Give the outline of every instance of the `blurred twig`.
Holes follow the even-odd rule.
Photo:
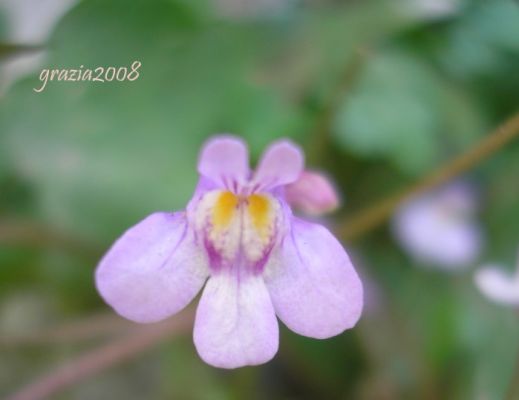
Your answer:
[[[0,61],[5,58],[10,57],[24,53],[28,53],[40,51],[44,49],[44,45],[30,45],[24,44],[4,43],[0,43]]]
[[[506,399],[509,400],[517,400],[519,397],[519,356],[516,361],[516,363],[513,374],[512,373],[511,381],[508,388],[508,392],[506,394]]]
[[[133,333],[117,339],[93,350],[85,353],[42,376],[38,379],[6,398],[6,400],[35,400],[48,398],[78,382],[90,376],[97,374],[106,369],[127,360],[152,347],[162,341],[175,335],[183,334],[191,328],[194,314],[193,309],[189,309],[174,318],[162,323],[140,327]]]
[[[61,232],[59,232],[45,225],[29,220],[21,220],[0,218],[0,245],[20,245],[33,247],[37,248],[42,247],[56,246],[65,248],[88,257],[99,257],[102,253],[102,249],[92,244]]]
[[[332,128],[333,120],[336,115],[343,100],[350,90],[370,53],[368,48],[359,48],[353,53],[352,58],[345,66],[334,88],[333,92],[324,106],[314,128],[307,147],[310,151],[307,153],[310,162],[316,162],[323,158],[330,143],[330,135]]]
[[[417,183],[395,194],[391,195],[359,212],[339,223],[336,230],[337,234],[344,240],[350,240],[363,234],[382,223],[404,202],[427,191],[446,183],[460,175],[492,155],[519,135],[519,112],[518,112],[482,139],[467,151],[450,162],[439,167],[424,177]]]
[[[28,333],[22,336],[18,335],[8,336],[4,335],[0,336],[0,347],[10,347],[17,346],[73,343],[97,338],[114,334],[128,333],[137,329],[141,326],[124,319],[111,312],[82,317],[81,319],[65,323],[62,325]]]

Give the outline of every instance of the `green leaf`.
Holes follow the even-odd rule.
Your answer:
[[[400,51],[388,50],[376,55],[369,62],[352,91],[344,100],[334,124],[334,134],[341,146],[363,157],[387,159],[408,174],[419,174],[431,168],[447,156],[445,143],[460,148],[482,132],[482,123],[473,104],[457,90],[444,82],[432,68],[410,54]]]
[[[483,1],[470,8],[462,18],[448,30],[448,36],[439,53],[439,58],[445,68],[461,79],[465,80],[474,76],[486,75],[492,72],[499,72],[506,66],[508,58],[512,53],[516,58],[519,54],[519,6],[515,0],[496,0],[491,2]]]

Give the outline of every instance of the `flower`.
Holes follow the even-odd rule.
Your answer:
[[[335,210],[339,205],[339,198],[333,185],[325,175],[318,172],[305,170],[301,174],[296,182],[286,185],[285,190],[286,201],[294,208],[300,210],[309,215],[317,216]]]
[[[489,264],[484,266],[475,273],[475,281],[476,285],[485,296],[494,301],[506,305],[519,306],[519,255],[515,272],[512,274],[505,272],[504,268],[496,264]]]
[[[481,229],[474,217],[476,206],[476,200],[473,190],[467,184],[459,182],[444,187],[437,191],[412,200],[399,209],[393,219],[393,231],[396,237],[406,251],[420,263],[434,265],[449,270],[458,270],[470,266],[477,258],[481,248],[482,236]]]
[[[299,148],[287,140],[276,141],[267,149],[254,173],[249,170],[247,146],[240,139],[230,136],[220,136],[209,140],[203,147],[198,161],[199,182],[185,212],[155,212],[123,234],[103,258],[96,271],[96,284],[101,295],[119,314],[133,321],[144,323],[162,320],[182,310],[206,284],[196,312],[194,331],[194,343],[201,358],[212,366],[231,368],[266,363],[277,353],[279,335],[276,315],[288,328],[301,335],[322,339],[337,335],[354,326],[360,317],[363,301],[362,285],[344,249],[326,228],[294,217],[285,199],[284,187],[298,180],[304,168],[303,154]]]

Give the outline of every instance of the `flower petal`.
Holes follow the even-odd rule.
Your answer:
[[[225,368],[235,368],[250,365],[257,365],[271,360],[277,351],[279,338],[278,325],[270,298],[261,276],[246,275],[238,277],[235,272],[225,271],[211,277],[206,285],[197,310],[194,331],[194,343],[201,358],[210,365]]]
[[[286,200],[291,206],[296,208],[307,214],[317,216],[330,212],[337,208],[339,204],[339,197],[335,188],[330,179],[325,175],[321,173],[313,171],[305,170],[300,176],[298,180],[286,186],[285,191]]]
[[[481,251],[483,239],[481,228],[475,219],[465,214],[465,210],[460,209],[456,193],[452,194],[453,200],[458,204],[454,205],[444,201],[450,193],[440,193],[440,195],[430,194],[412,200],[404,204],[395,214],[392,221],[393,232],[403,248],[418,262],[425,265],[432,265],[453,272],[465,269],[475,262]]]
[[[119,314],[131,320],[142,323],[159,321],[181,310],[192,300],[202,287],[208,275],[207,257],[195,244],[187,226],[183,212],[174,214],[159,212],[151,215],[124,233],[102,259],[96,271],[96,283],[98,290],[107,303],[113,307]]]
[[[486,297],[499,303],[518,306],[519,304],[519,276],[515,276],[505,273],[502,267],[491,265],[477,271],[475,275],[475,281],[477,286]]]
[[[218,136],[205,143],[201,151],[198,164],[198,172],[203,176],[211,180],[216,184],[236,192],[239,186],[244,184],[250,175],[247,145],[240,139],[233,136]]]
[[[363,291],[361,282],[351,263],[347,254],[340,244],[327,229],[319,225],[293,218],[291,236],[287,237],[271,256],[265,270],[265,281],[278,316],[291,330],[302,335],[317,338],[326,338],[337,335],[354,326],[360,317],[363,304]]]
[[[304,167],[304,154],[298,146],[287,140],[280,140],[268,147],[263,156],[256,170],[253,180],[253,186],[256,191],[268,190],[283,185],[289,184],[296,181],[302,172]]]

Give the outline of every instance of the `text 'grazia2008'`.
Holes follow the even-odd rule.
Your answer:
[[[79,69],[43,69],[39,75],[39,79],[42,84],[39,88],[33,88],[34,91],[39,93],[43,91],[49,81],[83,82],[87,81],[92,82],[100,82],[100,83],[116,81],[134,81],[138,79],[140,75],[140,69],[143,64],[139,61],[135,61],[128,67],[124,66],[118,67],[104,67],[100,66],[93,69],[85,68],[82,64]]]

